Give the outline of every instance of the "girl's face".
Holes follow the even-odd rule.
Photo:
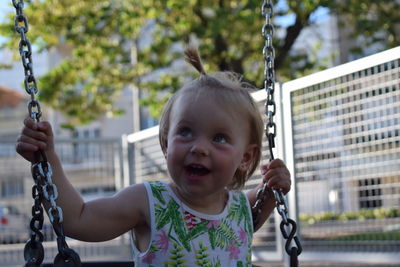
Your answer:
[[[196,197],[217,197],[221,192],[225,192],[225,187],[231,183],[237,169],[245,170],[253,158],[256,150],[256,145],[248,144],[250,130],[246,118],[238,112],[231,112],[235,107],[228,108],[220,106],[212,99],[202,94],[195,97],[190,94],[184,94],[177,99],[170,115],[170,126],[167,141],[166,153],[168,170],[181,195],[189,199]]]

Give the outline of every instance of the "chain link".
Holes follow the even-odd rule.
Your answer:
[[[62,209],[56,203],[58,192],[56,187],[52,180],[52,170],[44,151],[40,150],[37,154],[39,161],[31,165],[31,172],[35,183],[32,188],[32,195],[34,202],[32,209],[32,218],[30,224],[31,232],[31,236],[25,246],[24,250],[25,266],[40,266],[44,258],[44,251],[42,243],[44,238],[42,231],[44,219],[42,204],[45,199],[50,205],[48,215],[57,236],[58,253],[55,259],[56,266],[81,266],[80,257],[71,249],[69,249],[66,242],[62,224],[63,218]],[[11,0],[16,12],[14,23],[15,31],[20,35],[19,50],[25,75],[24,82],[25,90],[30,96],[30,100],[28,103],[28,109],[29,115],[35,122],[39,122],[42,115],[40,102],[35,99],[38,89],[36,79],[33,71],[32,50],[32,46],[26,35],[29,29],[28,19],[24,14],[24,0]]]
[[[269,147],[270,155],[270,161],[274,160],[273,148],[275,147],[276,125],[274,121],[274,117],[276,113],[276,104],[274,99],[275,85],[275,72],[274,63],[275,53],[273,45],[274,26],[272,22],[273,14],[273,5],[272,0],[264,0],[261,8],[262,14],[265,18],[265,22],[262,28],[262,35],[266,41],[263,49],[263,53],[265,65],[264,72],[264,87],[267,93],[267,97],[265,105],[265,111],[266,119],[265,132]],[[282,219],[280,226],[282,235],[286,240],[285,249],[290,257],[290,266],[294,267],[298,266],[297,256],[301,253],[302,249],[300,242],[296,235],[297,227],[296,222],[288,217],[288,208],[283,194],[281,191],[269,189],[266,182],[264,183],[262,188],[258,190],[256,197],[256,201],[252,208],[252,210],[254,225],[258,225],[260,218],[261,208],[269,193],[272,192],[275,198],[277,210]],[[294,242],[296,246],[291,246],[292,242]],[[287,232],[287,228],[290,228],[290,233]]]

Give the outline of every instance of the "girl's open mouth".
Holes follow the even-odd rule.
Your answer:
[[[203,176],[208,174],[209,172],[210,174],[210,170],[205,167],[201,165],[195,164],[191,164],[185,167],[186,173],[190,176]]]

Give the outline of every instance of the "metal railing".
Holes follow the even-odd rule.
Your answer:
[[[317,260],[338,260],[347,261],[362,260],[372,262],[400,262],[398,255],[400,248],[400,104],[400,46],[393,49],[302,78],[282,85],[282,98],[285,151],[284,155],[296,183],[296,194],[301,236],[304,252],[300,259]]]

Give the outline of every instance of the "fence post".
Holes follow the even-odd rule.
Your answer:
[[[297,202],[297,189],[294,168],[293,145],[291,127],[291,110],[286,108],[288,105],[287,101],[291,100],[283,98],[284,83],[277,83],[275,87],[276,111],[277,136],[276,141],[277,156],[285,162],[290,172],[291,176],[292,184],[290,192],[286,196],[288,208],[288,216],[297,222],[298,229],[297,230],[297,236],[300,236],[299,225],[299,220]],[[277,239],[277,251],[283,260],[283,266],[288,267],[290,266],[290,261],[285,249],[285,243],[281,234],[280,228],[279,228],[281,219],[280,216],[276,216],[277,223],[275,222]],[[276,210],[274,214],[277,214]]]
[[[123,188],[123,180],[124,178],[122,170],[123,165],[122,152],[122,147],[120,142],[115,142],[114,144],[113,142],[114,154],[113,152],[114,164],[114,170],[115,184],[115,188],[117,192]]]
[[[123,179],[123,183],[122,186],[123,188],[129,186],[129,185],[131,181],[130,177],[129,158],[129,146],[128,139],[126,134],[125,134],[121,136],[121,141],[122,157],[121,162],[122,160]]]

